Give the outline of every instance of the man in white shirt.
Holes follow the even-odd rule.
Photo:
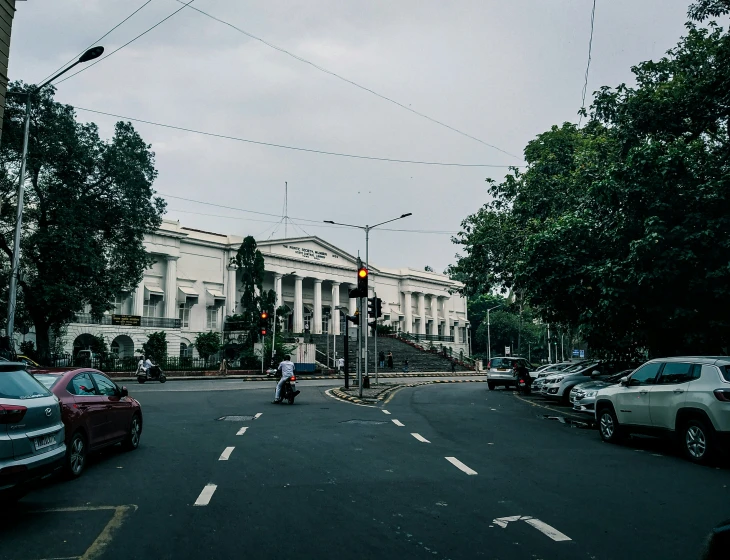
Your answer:
[[[149,378],[150,370],[150,369],[153,365],[153,364],[149,357],[147,357],[144,362],[143,367],[146,374]]]
[[[345,363],[345,361],[343,357],[340,357],[337,362],[338,368],[338,372],[340,373],[343,371]]]
[[[282,376],[280,380],[277,384],[275,395],[275,399],[272,403],[277,404],[281,402],[281,396],[280,398],[281,389],[285,382],[293,376],[295,368],[294,363],[290,361],[290,356],[286,355],[283,361],[280,363],[277,371],[281,371]]]
[[[138,376],[140,372],[145,372],[144,359],[143,355],[142,357],[141,355],[138,363],[137,374]]]

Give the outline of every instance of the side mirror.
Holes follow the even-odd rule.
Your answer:
[[[624,377],[622,377],[619,382],[621,386],[627,387],[629,384],[630,380],[628,376]]]
[[[129,395],[128,390],[124,385],[121,389],[120,394],[121,397],[126,397]]]

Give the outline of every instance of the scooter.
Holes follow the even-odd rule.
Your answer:
[[[520,376],[517,381],[517,389],[518,393],[525,395],[531,395],[531,382],[524,377]]]
[[[137,375],[138,383],[143,384],[147,381],[154,381],[158,380],[161,384],[166,382],[166,376],[158,365],[152,365],[147,372],[143,371],[139,371]]]
[[[300,394],[300,390],[296,390],[296,377],[292,376],[284,383],[281,389],[280,396],[280,400],[274,403],[279,404],[285,400],[291,405],[293,405],[296,396]]]

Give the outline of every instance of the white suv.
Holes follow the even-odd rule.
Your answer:
[[[716,450],[725,446],[730,438],[730,357],[675,357],[651,360],[621,380],[620,384],[604,388],[597,392],[595,412],[601,438],[608,442],[615,442],[628,433],[633,432],[654,435],[668,434],[675,435],[687,457],[694,462],[701,463],[708,461]]]

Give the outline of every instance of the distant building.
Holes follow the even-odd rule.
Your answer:
[[[156,234],[147,236],[145,246],[156,262],[145,273],[142,281],[132,293],[119,294],[112,311],[99,322],[86,313],[77,314],[77,322],[69,324],[65,340],[66,352],[71,353],[86,347],[90,335],[102,335],[120,357],[130,356],[141,347],[150,332],[164,330],[167,334],[169,356],[194,356],[193,343],[197,333],[211,331],[226,332],[225,318],[240,311],[240,273],[232,262],[242,242],[243,237],[212,233],[183,227],[176,221],[164,220]],[[265,261],[264,290],[276,290],[278,306],[286,305],[291,311],[283,321],[284,331],[291,333],[344,333],[345,317],[333,307],[347,306],[354,315],[356,300],[348,298],[348,290],[356,285],[356,258],[322,239],[313,236],[257,242]],[[469,353],[466,299],[453,292],[460,284],[441,274],[405,268],[391,269],[376,266],[370,263],[369,287],[383,302],[383,323],[454,349],[454,353]],[[129,315],[138,326],[114,324],[112,315]]]
[[[8,82],[8,74],[9,52],[11,40],[11,34],[12,26],[15,10],[15,4],[16,0],[0,0],[0,136],[2,132],[2,125],[5,107],[5,101]]]

